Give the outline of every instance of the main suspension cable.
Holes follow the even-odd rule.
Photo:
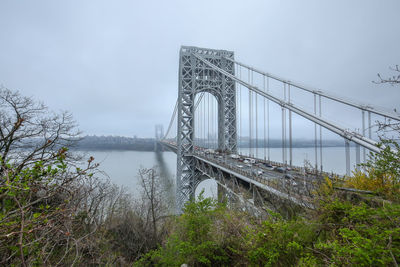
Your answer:
[[[165,134],[162,139],[166,139],[171,129],[173,123],[176,117],[176,115],[178,107],[178,100],[177,98],[175,105],[173,113],[170,121],[169,124],[168,128]]]
[[[361,135],[343,128],[336,123],[325,119],[320,118],[316,116],[302,108],[291,103],[289,104],[281,99],[271,94],[268,94],[262,91],[258,88],[249,84],[242,80],[239,80],[238,78],[224,70],[216,66],[205,59],[197,55],[193,55],[197,58],[212,68],[217,71],[248,88],[249,90],[261,95],[278,104],[282,106],[315,123],[316,123],[338,135],[364,146],[370,150],[374,152],[380,153],[383,148],[377,146],[377,142]]]
[[[284,83],[289,84],[293,87],[295,87],[310,93],[316,94],[331,100],[350,106],[376,114],[382,116],[398,121],[400,121],[400,115],[391,111],[382,110],[377,107],[373,107],[369,105],[359,104],[355,102],[345,98],[333,95],[334,94],[327,93],[320,90],[309,88],[298,83],[295,83],[272,74],[264,72],[240,62],[233,60],[232,58],[224,57],[228,61],[235,63],[245,68],[280,82]]]

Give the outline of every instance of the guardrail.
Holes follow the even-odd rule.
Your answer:
[[[208,156],[195,153],[197,157],[214,163],[220,166],[230,170],[248,178],[249,179],[265,185],[294,198],[297,199],[297,202],[307,202],[307,203],[311,202],[311,196],[304,195],[299,193],[294,190],[290,190],[288,187],[284,188],[285,187],[280,186],[280,181],[286,181],[286,179],[282,177],[280,180],[275,178],[271,179],[266,179],[260,175],[256,175],[251,171],[244,170],[233,165],[225,163],[225,160],[219,158],[215,158],[213,154],[213,156]],[[311,181],[307,181],[308,183]],[[313,184],[308,184],[311,185]]]

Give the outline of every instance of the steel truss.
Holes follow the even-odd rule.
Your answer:
[[[178,99],[177,144],[177,171],[176,186],[177,194],[177,212],[181,213],[184,203],[195,196],[195,189],[200,180],[201,173],[195,168],[195,162],[193,157],[195,129],[194,130],[195,97],[198,93],[207,92],[211,94],[216,98],[218,105],[218,147],[222,150],[228,150],[236,154],[237,148],[236,115],[236,105],[235,82],[230,78],[213,69],[198,58],[204,59],[221,69],[230,74],[235,76],[234,67],[234,63],[226,59],[234,59],[234,53],[230,51],[207,49],[194,47],[182,46],[180,52],[179,77]]]
[[[226,201],[230,207],[236,207],[242,210],[245,209],[248,213],[259,217],[268,214],[268,212],[265,208],[266,206],[258,188],[248,183],[244,183],[236,176],[226,172],[209,164],[205,161],[198,157],[194,157],[196,170],[197,170],[202,174],[200,182],[205,179],[214,179],[218,185],[218,201]],[[251,198],[251,201],[247,200]]]
[[[295,195],[294,190],[286,185],[284,187],[285,193],[273,189],[267,186],[260,186],[260,183],[250,178],[245,180],[244,178],[234,172],[226,171],[230,168],[227,164],[224,169],[224,163],[213,164],[210,160],[197,155],[194,158],[196,169],[202,173],[201,178],[198,183],[205,179],[204,177],[213,179],[219,184],[218,193],[219,200],[227,198],[228,205],[234,206],[238,203],[237,207],[248,212],[249,213],[258,216],[268,215],[270,211],[279,212],[283,215],[289,218],[299,211],[306,209],[313,209],[314,207],[309,201],[310,199],[305,196]]]

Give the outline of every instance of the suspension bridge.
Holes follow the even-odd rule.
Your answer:
[[[224,195],[240,197],[254,206],[264,206],[275,207],[289,203],[299,206],[311,207],[310,200],[313,181],[325,176],[333,175],[336,171],[326,169],[329,140],[343,140],[343,156],[338,159],[345,167],[345,174],[350,175],[352,168],[367,160],[369,152],[379,153],[382,148],[378,146],[378,138],[375,121],[400,121],[400,115],[395,112],[369,105],[361,104],[354,101],[296,83],[236,61],[232,51],[183,46],[180,50],[178,98],[166,133],[163,135],[159,125],[155,128],[159,143],[177,153],[176,200],[177,212],[180,213],[185,202],[194,197],[196,188],[201,181],[211,178],[218,182],[218,191],[230,192]],[[311,140],[309,154],[303,156],[304,164],[300,164],[298,156],[294,157],[294,144],[297,133],[305,133]],[[280,142],[279,148],[275,150],[277,136]]]

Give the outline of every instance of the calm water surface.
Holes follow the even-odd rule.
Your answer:
[[[99,169],[107,174],[111,181],[117,184],[125,187],[135,193],[140,190],[140,184],[138,174],[139,169],[144,168],[152,168],[157,166],[169,180],[175,179],[176,173],[176,154],[172,152],[163,152],[158,155],[154,152],[132,151],[108,150],[106,151],[88,151],[80,152],[87,155],[87,157],[92,156],[95,158],[95,162],[100,164]]]

